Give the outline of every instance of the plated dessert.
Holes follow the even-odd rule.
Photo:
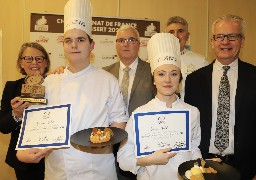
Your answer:
[[[204,178],[203,174],[206,173],[211,173],[216,174],[217,172],[214,168],[210,167],[206,168],[205,165],[206,164],[205,160],[202,159],[201,162],[201,166],[196,162],[193,167],[189,170],[188,169],[185,173],[186,178],[192,180],[204,180]]]
[[[93,143],[102,143],[110,141],[111,137],[112,136],[114,135],[113,131],[109,128],[105,127],[104,130],[102,130],[99,128],[93,128],[90,136],[90,141]]]

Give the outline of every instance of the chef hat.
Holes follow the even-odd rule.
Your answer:
[[[178,38],[177,38],[173,35],[169,33],[157,33],[151,37],[147,44],[148,58],[150,63],[152,75],[154,71],[157,67],[158,67],[165,64],[172,64],[180,68],[180,46]]]
[[[90,36],[91,36],[92,32],[92,17],[91,4],[89,0],[69,0],[66,4],[64,8],[64,33],[68,30],[76,28],[84,31]]]

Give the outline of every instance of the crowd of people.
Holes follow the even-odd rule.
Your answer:
[[[236,169],[240,174],[242,180],[256,180],[256,155],[254,151],[255,143],[251,140],[255,137],[254,128],[256,124],[255,108],[253,104],[256,100],[256,85],[252,82],[256,81],[256,67],[241,60],[238,55],[245,43],[245,22],[241,17],[228,14],[217,18],[212,25],[211,46],[217,58],[210,63],[204,57],[186,48],[186,43],[190,35],[187,22],[183,17],[175,16],[168,19],[164,33],[157,33],[150,38],[147,45],[148,59],[149,63],[142,60],[138,54],[140,46],[140,35],[136,29],[128,25],[121,26],[116,32],[116,51],[119,61],[101,69],[90,64],[90,56],[95,44],[92,38],[92,17],[91,4],[89,0],[69,0],[64,8],[64,39],[63,44],[64,54],[68,62],[66,66],[57,68],[52,74],[46,75],[50,68],[50,59],[45,49],[38,43],[24,43],[21,47],[17,60],[17,67],[24,78],[6,83],[1,100],[0,121],[0,132],[4,134],[11,133],[11,138],[6,158],[6,163],[13,168],[18,180],[35,179],[63,180],[68,179],[123,180],[138,179],[142,180],[157,179],[180,179],[178,168],[183,162],[202,158],[225,163]],[[24,150],[16,150],[24,110],[34,106],[28,102],[24,102],[20,99],[22,86],[25,82],[25,77],[39,74],[44,78],[45,94],[49,105],[62,104],[71,104],[72,120],[70,131],[72,135],[81,130],[96,127],[114,127],[122,129],[128,133],[128,137],[118,145],[99,148],[85,147],[82,151],[74,146],[56,149],[48,148],[44,149],[32,148]],[[173,152],[171,147],[157,150],[150,154],[140,157],[135,155],[134,120],[135,114],[153,112],[189,110],[191,127],[190,151]]]

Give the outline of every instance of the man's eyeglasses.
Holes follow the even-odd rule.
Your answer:
[[[134,38],[130,37],[132,38],[128,38],[126,39],[122,38],[116,39],[116,42],[120,44],[124,44],[126,42],[129,44],[135,44],[138,40]]]
[[[226,36],[228,40],[231,41],[235,41],[239,39],[239,38],[243,36],[240,34],[216,34],[218,35],[213,35],[213,38],[214,40],[219,42],[224,40],[225,38]]]
[[[26,63],[32,63],[33,59],[34,60],[38,63],[42,63],[45,59],[45,57],[43,56],[34,56],[36,57],[30,56],[23,56],[25,57],[21,57],[21,59],[25,60]]]

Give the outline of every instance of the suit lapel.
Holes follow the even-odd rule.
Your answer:
[[[208,154],[208,150],[210,143],[211,134],[212,120],[212,77],[213,67],[213,63],[203,68],[204,72],[202,72],[200,81],[194,83],[198,83],[198,87],[201,88],[198,92],[199,94],[196,96],[199,97],[203,100],[195,103],[198,104],[200,112],[200,122],[204,128],[205,129],[201,129],[201,134],[205,135],[204,136],[203,140],[202,138],[201,141],[200,147],[203,151],[203,155],[207,151]]]
[[[246,85],[244,85],[244,81],[245,82],[247,78],[246,76],[247,76],[246,72],[247,72],[246,68],[244,68],[244,66],[243,62],[239,59],[238,60],[238,76],[237,85],[235,101],[235,112],[239,112],[239,107],[242,101],[243,95],[243,93],[246,93],[246,88],[245,90]]]
[[[118,79],[119,79],[119,74],[120,62],[116,62],[118,63],[115,63],[111,73]]]
[[[205,90],[206,88],[205,92],[208,93],[205,97],[206,97],[206,101],[209,106],[212,106],[212,80],[213,66],[213,62],[209,67],[207,71],[206,70],[206,74],[205,77],[209,77],[211,79],[205,79],[206,81],[206,85]]]
[[[136,71],[135,76],[132,87],[130,97],[130,100],[132,96],[141,78],[145,68],[144,64],[141,59],[138,59],[138,63]]]

